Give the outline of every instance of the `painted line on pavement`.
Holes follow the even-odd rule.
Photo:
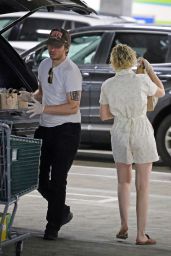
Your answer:
[[[117,179],[116,170],[116,168],[109,168],[97,167],[83,166],[79,166],[73,165],[70,173],[69,171],[69,175],[87,176],[94,177],[100,177],[112,179]],[[151,175],[151,179],[150,180],[151,182],[160,183],[171,183],[171,173],[161,173],[155,172],[153,171]],[[72,171],[72,169],[79,169],[81,168],[87,170],[91,171],[90,170],[94,171],[94,169],[97,173],[97,169],[106,171],[109,171],[113,173],[112,175],[97,174],[87,173],[79,173]],[[154,176],[158,176],[163,178],[157,179],[152,177]],[[115,172],[115,173],[112,172],[116,171]],[[133,171],[135,171],[134,169]]]
[[[67,193],[67,200],[72,201],[76,201],[74,200],[80,201],[101,203],[102,204],[110,202],[114,202],[117,201],[117,197],[112,197],[96,195],[88,194],[82,194],[78,193],[80,194],[74,193]],[[34,198],[42,198],[42,196],[40,195],[26,194],[25,197]],[[84,199],[80,197],[94,198],[92,199]],[[72,197],[69,196],[76,196],[76,198]],[[99,200],[98,200],[98,198],[104,198]],[[97,199],[93,199],[96,198],[97,198]]]

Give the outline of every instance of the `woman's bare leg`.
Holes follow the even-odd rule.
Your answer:
[[[135,183],[137,195],[136,198],[136,202],[137,222],[137,240],[140,241],[146,241],[147,239],[147,237],[145,235],[145,230],[147,219],[148,204],[149,192],[149,183],[150,175],[152,168],[152,163],[148,163],[144,164],[136,164],[136,174]]]
[[[121,221],[121,225],[120,232],[124,232],[128,230],[128,213],[130,201],[130,192],[131,176],[132,166],[131,164],[117,163],[116,164],[118,180],[118,198],[120,214]]]

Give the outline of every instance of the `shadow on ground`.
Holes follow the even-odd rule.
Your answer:
[[[62,238],[60,238],[56,241],[45,241],[40,237],[31,237],[26,240],[24,240],[24,244],[22,254],[22,256],[40,256],[38,255],[45,256],[88,256],[86,255],[95,256],[95,255],[102,256],[126,256],[124,255],[131,256],[138,256],[157,255],[161,255],[170,256],[170,251],[162,249],[156,248],[156,246],[138,246],[129,243],[125,241],[123,242],[114,241],[113,243],[103,243],[71,240]],[[15,244],[11,244],[3,248],[3,256],[10,256],[15,255]]]

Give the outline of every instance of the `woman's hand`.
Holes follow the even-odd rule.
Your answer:
[[[145,68],[146,72],[149,73],[152,71],[153,71],[153,67],[152,66],[147,60],[142,57],[139,57],[137,61],[137,65],[138,67],[143,66],[141,67]]]

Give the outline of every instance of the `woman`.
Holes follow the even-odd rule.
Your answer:
[[[110,59],[112,66],[115,70],[116,74],[115,76],[106,80],[102,85],[100,99],[100,116],[102,121],[114,118],[114,123],[111,132],[111,140],[113,155],[116,164],[118,180],[118,196],[121,224],[120,229],[116,236],[117,238],[124,239],[128,238],[128,212],[130,195],[131,173],[133,163],[135,163],[136,175],[135,183],[136,185],[136,202],[137,224],[137,229],[136,244],[141,245],[156,244],[155,240],[150,238],[145,232],[147,217],[149,186],[149,179],[152,168],[152,163],[159,160],[152,126],[146,115],[147,109],[147,96],[163,97],[165,93],[163,85],[154,72],[152,67],[148,61],[142,58],[140,60],[140,65],[143,65],[146,71],[146,74],[137,74],[130,69],[137,63],[136,52],[125,44],[119,44],[114,47],[111,53]]]

